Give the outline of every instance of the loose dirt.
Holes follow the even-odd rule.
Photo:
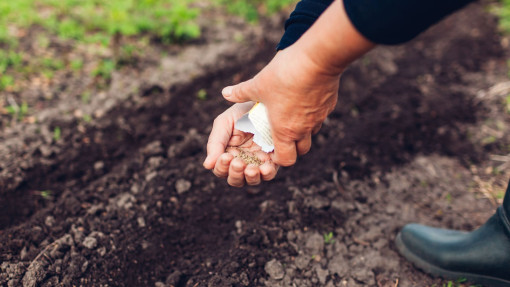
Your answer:
[[[147,83],[137,92],[140,96],[119,101],[93,124],[85,126],[76,121],[51,120],[40,132],[44,133],[59,125],[64,132],[59,142],[35,142],[41,147],[23,156],[38,159],[32,167],[22,167],[23,159],[2,154],[23,176],[17,184],[4,184],[0,204],[0,285],[13,286],[361,286],[397,286],[429,286],[441,282],[417,270],[399,256],[393,243],[396,233],[407,222],[418,222],[442,227],[471,230],[483,223],[495,210],[489,200],[477,198],[473,177],[489,164],[489,154],[510,152],[505,144],[481,143],[477,130],[488,120],[503,122],[500,140],[504,143],[510,133],[510,120],[498,98],[488,101],[479,98],[480,93],[505,80],[507,56],[496,31],[496,20],[485,12],[482,4],[473,4],[408,44],[400,47],[380,47],[353,65],[343,76],[339,104],[314,140],[312,151],[291,168],[281,169],[275,181],[244,189],[232,188],[201,167],[213,118],[229,106],[219,95],[224,86],[253,76],[274,54],[274,42],[261,42],[251,57],[195,78],[190,84],[165,87]],[[195,97],[202,88],[210,95],[205,101]],[[51,196],[41,197],[41,191],[51,191]],[[331,232],[333,240],[325,240],[323,235]],[[33,145],[28,136],[26,146]]]

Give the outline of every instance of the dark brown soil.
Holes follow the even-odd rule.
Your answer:
[[[92,125],[80,130],[80,123],[51,123],[63,129],[62,140],[43,144],[37,153],[25,155],[40,163],[24,171],[30,176],[13,190],[5,190],[0,201],[0,285],[14,286],[301,286],[394,286],[398,278],[400,286],[427,286],[439,282],[416,270],[395,252],[393,239],[400,228],[409,221],[419,221],[444,227],[473,230],[494,210],[487,200],[478,200],[467,190],[471,181],[468,166],[486,161],[488,152],[471,141],[467,129],[487,117],[487,109],[475,100],[476,92],[490,88],[505,72],[505,54],[499,42],[495,19],[484,12],[481,4],[475,4],[450,18],[405,46],[379,48],[355,64],[343,75],[339,104],[315,139],[312,151],[291,168],[282,169],[275,180],[257,187],[234,189],[202,168],[207,138],[213,119],[229,105],[219,95],[222,87],[254,75],[274,55],[274,43],[265,43],[254,58],[196,79],[191,85],[170,87],[148,86],[142,91],[143,101],[127,100]],[[196,96],[200,89],[206,89],[208,98],[200,101]],[[333,240],[323,240],[323,234],[333,232]],[[39,193],[46,190],[51,191],[49,196]]]

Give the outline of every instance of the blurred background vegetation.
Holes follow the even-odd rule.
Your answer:
[[[181,45],[200,38],[202,30],[201,24],[214,20],[208,18],[213,11],[242,18],[247,22],[256,24],[261,17],[269,15],[294,4],[298,0],[107,0],[15,0],[13,1],[0,1],[0,95],[10,94],[7,102],[0,97],[0,116],[7,114],[17,121],[29,114],[32,103],[26,104],[19,94],[35,82],[42,90],[51,85],[56,77],[65,73],[71,73],[73,78],[94,77],[96,87],[107,87],[113,72],[125,66],[135,66],[137,59],[146,58],[148,47],[155,45],[161,47],[177,44]],[[491,10],[500,17],[500,29],[510,34],[510,0],[501,0]],[[89,98],[90,92],[84,91],[81,96],[84,101]],[[44,97],[51,98],[48,92]]]
[[[61,41],[67,41],[73,45],[98,45],[115,49],[117,53],[128,57],[137,52],[138,44],[146,44],[152,40],[164,44],[179,43],[200,37],[201,29],[197,21],[204,10],[223,9],[232,14],[240,16],[250,22],[257,22],[260,16],[273,13],[295,2],[294,0],[213,0],[206,3],[195,0],[111,0],[107,1],[97,0],[17,0],[15,1],[0,1],[0,91],[15,88],[16,72],[26,76],[39,72],[50,79],[56,71],[63,69],[81,70],[84,61],[78,58],[70,61],[64,61],[58,58],[44,57],[29,58],[25,53],[28,49],[20,46],[20,39],[27,36],[36,37],[38,47],[44,49],[51,45],[54,37]],[[97,65],[93,75],[108,79],[118,63],[117,59],[106,59]],[[121,41],[121,39],[136,39],[137,41]]]
[[[16,0],[14,1],[0,1],[0,126],[25,119],[33,110],[33,106],[38,105],[38,109],[43,109],[58,93],[56,86],[65,86],[65,81],[93,78],[93,86],[89,86],[78,93],[85,104],[97,90],[108,87],[113,72],[128,66],[136,69],[138,62],[163,55],[170,45],[183,45],[201,38],[204,26],[218,21],[217,17],[237,17],[255,25],[260,18],[276,12],[297,2],[297,0],[104,0]],[[30,89],[39,91],[36,99],[25,96]]]

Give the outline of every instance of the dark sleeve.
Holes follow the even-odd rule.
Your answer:
[[[368,39],[377,44],[399,44],[410,40],[449,14],[461,8],[474,0],[343,0],[346,12],[351,21],[358,31]],[[277,47],[278,50],[284,49],[297,41],[316,20],[320,15],[332,2],[327,0],[302,0],[296,7],[285,24],[285,33]]]
[[[334,0],[301,0],[297,5],[295,9],[285,23],[285,32],[280,42],[277,47],[277,50],[281,50],[291,45],[299,39],[313,24],[317,19],[329,6]]]
[[[409,41],[422,32],[448,15],[463,7],[474,0],[344,0],[344,4],[345,10],[352,23],[360,33],[373,42],[379,44],[399,44]]]

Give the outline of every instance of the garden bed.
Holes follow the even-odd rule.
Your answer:
[[[312,151],[291,168],[282,168],[275,180],[256,187],[232,188],[202,167],[207,139],[214,117],[229,106],[219,94],[224,86],[250,78],[274,56],[280,18],[263,26],[276,31],[266,35],[252,26],[238,26],[239,31],[255,35],[251,41],[221,46],[232,38],[218,36],[214,55],[204,59],[204,51],[211,49],[211,40],[179,49],[179,57],[167,59],[167,69],[128,70],[114,75],[111,86],[97,102],[91,102],[79,115],[80,99],[70,103],[59,98],[37,123],[21,122],[5,128],[2,136],[0,182],[0,285],[15,286],[304,286],[426,286],[443,283],[417,270],[397,254],[393,241],[398,231],[407,222],[419,222],[443,227],[470,230],[482,224],[494,211],[508,174],[507,170],[497,170],[489,155],[509,153],[510,120],[502,96],[490,88],[507,80],[507,54],[502,45],[495,18],[484,11],[482,4],[472,4],[411,42],[400,47],[379,47],[352,66],[343,76],[338,105],[314,140]],[[482,198],[481,183],[493,180],[492,200]],[[177,61],[183,55],[206,63]],[[83,113],[96,115],[89,121],[83,121]]]

